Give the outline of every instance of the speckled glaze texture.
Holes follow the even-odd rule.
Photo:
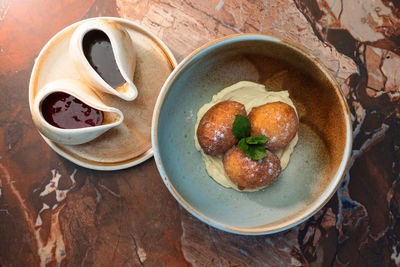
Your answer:
[[[117,170],[134,166],[146,160],[152,156],[151,139],[150,135],[152,114],[156,100],[163,83],[167,78],[177,63],[171,51],[153,34],[143,27],[128,20],[109,17],[102,17],[77,22],[65,28],[56,34],[45,46],[41,51],[34,64],[29,85],[29,100],[33,120],[44,136],[44,140],[60,155],[81,166],[96,170]],[[83,100],[88,97],[84,95],[84,88],[96,96],[103,105],[118,109],[121,114],[121,122],[100,135],[96,127],[83,129],[63,130],[41,127],[48,125],[43,119],[38,118],[40,103],[50,85],[55,90],[69,88]],[[100,28],[110,35],[114,34],[113,27],[121,29],[119,38],[127,34],[128,41],[134,43],[135,51],[134,56],[120,52],[120,57],[132,57],[136,63],[134,81],[140,88],[140,94],[132,101],[128,101],[126,97],[135,95],[133,88],[128,81],[121,87],[130,87],[125,94],[109,94],[113,89],[109,87],[91,67],[84,55],[77,39],[82,39],[83,32],[89,29]],[[85,134],[91,133],[91,139],[82,140],[84,136],[75,134],[83,132]],[[65,77],[70,81],[68,86],[63,85]],[[84,73],[93,75],[82,79]],[[105,83],[106,87],[95,87]],[[60,132],[64,134],[64,139],[61,134],[55,135]],[[78,83],[86,83],[79,87]],[[113,40],[117,42],[118,37]],[[93,133],[98,133],[95,137]]]
[[[130,266],[400,266],[400,82],[399,78],[400,56],[399,48],[400,4],[394,0],[343,1],[339,0],[275,0],[265,1],[215,0],[211,1],[177,0],[164,1],[102,0],[18,1],[2,0],[0,4],[0,140],[0,265],[7,266]],[[182,209],[168,191],[157,172],[154,160],[149,160],[133,168],[121,171],[104,173],[81,168],[55,154],[42,140],[31,119],[28,103],[28,83],[34,61],[44,44],[57,32],[76,21],[95,16],[113,16],[131,19],[150,29],[166,43],[180,61],[198,47],[217,38],[236,33],[262,33],[281,37],[303,46],[328,67],[339,83],[352,113],[354,142],[352,156],[345,178],[338,191],[326,205],[313,217],[291,230],[267,236],[244,236],[227,233],[208,226]]]
[[[163,86],[154,111],[152,130],[152,140],[155,159],[162,178],[173,195],[189,212],[213,226],[231,232],[245,234],[256,234],[275,233],[289,228],[303,221],[314,213],[329,200],[341,181],[348,161],[352,142],[350,113],[340,88],[330,73],[316,60],[302,49],[294,46],[286,41],[264,35],[242,34],[219,39],[204,46],[183,60],[170,76]],[[299,139],[287,167],[276,181],[264,189],[254,193],[244,193],[222,187],[209,177],[193,139],[198,110],[221,90],[239,81],[250,81],[262,84],[269,84],[272,91],[288,90],[291,99],[296,107],[300,123]]]

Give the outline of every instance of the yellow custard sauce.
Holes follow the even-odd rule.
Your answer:
[[[249,189],[239,190],[236,184],[231,181],[225,172],[222,160],[223,154],[215,156],[211,156],[204,153],[199,144],[196,134],[199,122],[203,116],[211,107],[220,102],[225,101],[236,101],[244,105],[248,114],[253,107],[261,106],[267,103],[280,101],[293,107],[297,113],[295,106],[289,97],[288,91],[271,92],[263,85],[248,81],[242,81],[225,88],[213,96],[211,101],[200,108],[197,114],[197,120],[195,126],[195,132],[194,137],[196,149],[202,153],[202,157],[205,163],[207,173],[217,182],[223,186],[228,188],[232,188],[241,192],[245,191],[250,192],[257,191],[263,188]],[[280,160],[282,170],[284,170],[289,163],[290,157],[298,140],[298,132],[290,143],[283,149],[273,152]]]

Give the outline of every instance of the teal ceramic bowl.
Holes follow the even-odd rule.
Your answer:
[[[196,50],[181,62],[166,81],[158,98],[153,116],[152,129],[152,140],[155,160],[162,179],[173,196],[190,213],[207,224],[229,232],[253,235],[275,233],[292,227],[304,221],[323,207],[336,191],[345,172],[351,150],[352,134],[350,115],[345,99],[339,86],[329,71],[314,57],[304,49],[279,38],[262,35],[247,34],[231,36],[219,39]],[[292,155],[288,166],[274,182],[264,189],[257,192],[245,193],[222,187],[208,176],[201,154],[194,146],[194,130],[198,109],[211,100],[212,96],[224,88],[242,80],[251,81],[266,85],[273,91],[287,90],[297,109],[300,122],[298,143]]]

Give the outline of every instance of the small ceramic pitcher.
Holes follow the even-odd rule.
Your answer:
[[[86,85],[80,81],[69,79],[63,79],[54,81],[45,85],[43,89],[39,92],[34,101],[32,113],[32,117],[35,124],[40,132],[41,133],[52,141],[62,144],[76,145],[88,142],[94,139],[112,128],[121,124],[123,120],[123,115],[120,110],[105,105],[99,97]],[[72,129],[64,129],[51,125],[45,118],[42,111],[42,105],[45,99],[54,93],[58,93],[59,92],[66,93],[76,98],[88,106],[103,112],[103,121],[101,125]]]
[[[74,61],[76,67],[79,71],[81,75],[81,78],[93,87],[107,93],[115,95],[125,100],[129,101],[133,100],[137,97],[138,93],[137,89],[133,82],[133,78],[136,64],[136,52],[132,41],[127,31],[116,22],[114,21],[103,18],[95,18],[82,23],[74,32],[70,41],[69,51]],[[103,79],[90,64],[84,53],[83,42],[85,35],[92,31],[101,31],[107,36],[111,44],[112,51],[114,55],[115,61],[120,73],[125,81],[125,83],[115,89]]]

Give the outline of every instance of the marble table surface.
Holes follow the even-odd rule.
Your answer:
[[[272,266],[400,266],[400,2],[396,0],[365,0],[361,1],[339,0],[214,0],[210,1],[190,0],[22,0],[18,1],[0,0],[0,266]],[[219,37],[237,33],[263,33],[288,39],[305,47],[328,67],[340,84],[352,113],[354,144],[349,168],[339,189],[327,205],[314,216],[300,225],[284,232],[265,236],[244,236],[227,233],[208,226],[190,215],[171,196],[160,178],[153,159],[126,170],[107,172],[94,171],[82,168],[60,157],[47,146],[32,123],[28,102],[28,82],[34,61],[42,47],[55,33],[74,22],[94,16],[112,16],[130,19],[150,29],[166,43],[179,61],[196,48]]]

